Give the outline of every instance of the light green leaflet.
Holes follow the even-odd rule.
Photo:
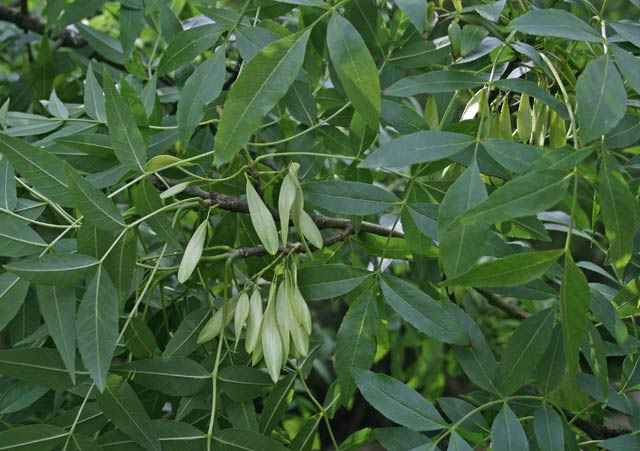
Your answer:
[[[63,362],[57,350],[49,348],[20,348],[22,349],[0,350],[0,371],[3,375],[35,385],[38,385],[58,390],[64,390],[74,385],[69,376],[68,371]]]
[[[278,234],[274,219],[271,213],[249,180],[247,180],[246,187],[246,193],[251,221],[256,232],[266,251],[273,256],[278,250]]]
[[[59,26],[63,28],[93,14],[106,0],[83,0],[85,1],[71,3],[65,10],[59,22]]]
[[[26,297],[29,287],[28,282],[10,273],[4,273],[0,275],[0,331],[4,330],[7,325],[16,315],[22,306]]]
[[[451,435],[448,446],[447,451],[473,451],[473,449],[458,433],[454,431]]]
[[[157,75],[154,74],[152,78],[147,83],[141,92],[140,99],[145,109],[147,117],[151,116],[154,110],[156,104],[157,94]]]
[[[354,26],[347,20],[337,13],[332,15],[327,28],[327,44],[331,60],[347,95],[356,110],[365,120],[372,129],[377,130],[379,123],[381,104],[380,84],[377,69],[364,41]]]
[[[553,309],[546,309],[524,320],[515,331],[511,337],[508,346],[504,352],[498,368],[498,385],[503,395],[508,396],[526,383],[545,351],[550,340],[553,322]]]
[[[527,13],[517,18],[511,22],[510,28],[514,30],[529,34],[543,36],[551,36],[581,41],[596,42],[600,42],[601,38],[597,32],[587,24],[574,15],[566,11],[558,9],[539,9]]]
[[[600,443],[600,446],[605,449],[613,451],[630,451],[637,450],[640,446],[640,435],[625,434],[620,436],[608,439]]]
[[[147,180],[143,180],[138,186],[133,189],[133,203],[139,216],[148,218],[145,221],[157,234],[171,246],[176,249],[180,249],[181,245],[171,227],[171,223],[167,213],[152,214],[162,207],[162,201],[155,187]]]
[[[399,97],[409,97],[417,94],[450,92],[463,89],[474,89],[483,85],[487,81],[477,76],[466,72],[446,71],[432,71],[424,74],[408,77],[398,81],[383,91],[383,95]]]
[[[418,33],[422,33],[426,25],[427,4],[425,2],[408,0],[397,0],[396,2],[398,6],[407,16]]]
[[[206,24],[178,32],[163,53],[155,75],[160,77],[174,70],[191,61],[196,57],[214,45],[221,33],[224,27],[219,24]]]
[[[294,449],[302,451],[310,451],[313,445],[318,427],[323,418],[321,414],[317,414],[308,419],[291,442],[290,449]]]
[[[553,328],[547,349],[541,358],[536,371],[536,384],[542,393],[548,394],[562,382],[566,369],[565,359],[563,346],[562,327],[558,325]]]
[[[88,26],[82,23],[77,23],[76,25],[82,37],[87,40],[90,45],[94,49],[105,58],[118,64],[123,64],[126,59],[126,57],[123,52],[121,42],[112,37],[108,34],[90,26]]]
[[[210,309],[206,307],[194,311],[185,317],[176,330],[174,334],[165,347],[162,357],[168,359],[174,357],[183,357],[187,356],[197,348],[196,340],[199,331],[209,318]]]
[[[211,376],[210,372],[193,360],[183,357],[177,357],[172,359],[158,358],[132,361],[112,368],[112,372],[125,376],[130,373],[135,375],[136,384],[173,396],[186,396],[195,394],[201,387],[201,383],[206,379],[210,380]]]
[[[76,206],[83,216],[85,220],[100,229],[112,231],[118,231],[126,226],[124,218],[114,203],[102,192],[97,189],[69,165],[67,165],[66,172],[72,197]]]
[[[298,271],[298,276],[299,288],[305,300],[312,301],[334,298],[348,293],[357,287],[374,274],[365,269],[353,266],[341,264],[318,264],[320,265],[306,266]]]
[[[274,389],[266,399],[264,406],[263,412],[260,417],[259,427],[262,432],[267,434],[271,432],[287,409],[290,403],[289,394],[293,387],[296,379],[296,374],[290,374],[281,379],[276,385]]]
[[[555,205],[564,197],[570,180],[566,172],[554,169],[544,169],[531,172],[514,179],[505,184],[492,193],[489,197],[461,215],[454,221],[453,225],[464,224],[483,223],[490,224],[515,218],[534,215]]]
[[[336,337],[336,349],[335,366],[341,388],[341,395],[345,401],[349,399],[355,390],[355,386],[351,372],[355,368],[369,369],[373,362],[376,351],[376,332],[378,325],[378,315],[375,295],[371,286],[359,296],[350,307],[341,324]]]
[[[19,381],[11,382],[4,392],[1,400],[0,401],[0,411],[3,414],[9,414],[18,412],[31,406],[44,396],[49,390],[45,387],[32,386],[32,385]]]
[[[48,254],[41,257],[9,264],[4,266],[5,269],[27,280],[37,284],[56,285],[67,285],[72,284],[84,278],[91,269],[96,266],[98,262],[95,258],[86,255],[76,254]]]
[[[93,70],[92,64],[89,63],[86,76],[84,96],[84,102],[85,112],[92,118],[103,122],[107,122],[105,100],[103,92],[98,82]]]
[[[358,216],[380,213],[391,208],[398,200],[394,194],[380,187],[371,184],[349,181],[329,180],[305,184],[303,188],[305,199],[312,204],[336,213]]]
[[[438,131],[421,131],[409,134],[390,141],[379,148],[358,165],[363,168],[392,167],[396,168],[414,164],[440,160],[453,155],[471,146],[476,141],[473,137],[464,134]]]
[[[30,255],[44,250],[47,245],[45,242],[27,223],[10,216],[0,215],[0,256],[14,257]]]
[[[136,125],[135,119],[129,106],[120,95],[117,91],[113,82],[106,68],[103,74],[103,82],[106,101],[106,111],[110,140],[115,153],[119,161],[129,168],[140,171],[144,170],[144,166],[146,162],[146,152],[147,146],[139,130]]]
[[[446,274],[450,278],[458,275],[467,270],[482,256],[489,233],[489,226],[485,224],[471,224],[454,227],[450,227],[454,219],[487,198],[486,190],[476,163],[474,160],[467,169],[447,190],[439,209],[438,222],[439,256]]]
[[[133,2],[123,2],[120,12],[120,31],[119,40],[121,43],[124,55],[129,58],[135,46],[135,41],[141,30],[145,24],[143,11],[141,7],[132,7],[136,0],[131,1]],[[142,6],[141,2],[134,6]]]
[[[229,162],[248,141],[257,128],[264,117],[288,91],[301,69],[310,32],[305,32],[285,37],[266,46],[244,67],[237,81],[233,84],[225,103],[215,142],[216,160],[217,164],[223,164]]]
[[[544,449],[548,451],[564,451],[564,438],[563,421],[561,417],[550,404],[543,402],[536,410],[534,414],[534,430],[537,442],[544,444]]]
[[[587,280],[582,271],[575,263],[569,253],[565,257],[563,277],[560,292],[560,316],[561,320],[564,352],[570,376],[574,376],[579,368],[579,357],[580,349],[586,328],[588,318],[590,294],[589,286]]]
[[[356,384],[365,399],[386,417],[399,424],[418,431],[429,431],[443,429],[446,423],[434,406],[422,397],[419,393],[397,380],[385,374],[377,374],[367,370],[354,369],[353,374]]]
[[[216,99],[219,95],[223,87],[226,71],[225,48],[221,47],[214,55],[210,57],[199,66],[187,80],[180,94],[177,107],[177,121],[179,138],[182,146],[186,149],[191,137],[197,126],[204,115],[206,105]]]
[[[625,114],[627,97],[623,81],[610,57],[603,56],[590,62],[576,84],[576,93],[578,101],[578,117],[581,140],[586,143],[600,137],[617,125]]]
[[[184,283],[188,280],[195,269],[201,257],[206,239],[208,227],[208,218],[198,226],[198,227],[186,247],[178,272],[178,280],[180,283]]]
[[[526,434],[522,427],[518,418],[510,408],[506,402],[505,403],[494,419],[491,430],[491,449],[494,451],[529,451],[529,446]]]
[[[281,443],[271,438],[253,431],[230,429],[220,430],[213,438],[213,442],[217,443],[216,448],[222,450],[254,450],[283,451],[288,450]]]
[[[469,340],[464,330],[458,327],[456,307],[448,305],[441,305],[425,293],[402,279],[385,275],[380,279],[380,286],[386,303],[406,321],[423,333],[439,341],[461,345],[467,345]]]
[[[0,151],[3,155],[3,158],[7,158],[19,173],[23,177],[35,188],[40,191],[48,197],[64,206],[74,206],[68,188],[63,161],[43,149],[34,146],[23,140],[0,134]]]
[[[15,176],[14,170],[8,158],[3,156],[0,152],[0,208],[11,211],[13,211],[17,204],[17,196]]]
[[[564,252],[562,249],[537,252],[526,252],[505,257],[483,263],[460,275],[447,280],[440,284],[444,286],[493,287],[500,287],[517,286],[541,277]]]
[[[617,46],[612,45],[611,47],[614,55],[616,64],[621,73],[626,79],[630,87],[636,91],[636,93],[640,93],[640,61],[636,56]]]
[[[161,447],[157,432],[149,426],[151,421],[136,393],[127,382],[127,381],[117,376],[111,375],[109,380],[102,393],[98,394],[97,399],[99,406],[107,417],[113,422],[116,427],[134,440],[137,444],[150,451],[161,451]]]
[[[0,107],[0,127],[3,131],[4,130],[8,127],[8,114],[10,103],[10,98],[7,98],[4,102]]]
[[[474,384],[490,393],[499,394],[500,392],[496,384],[495,376],[497,372],[497,363],[494,355],[479,327],[468,314],[461,315],[459,324],[467,334],[473,346],[455,347],[455,355],[461,367],[465,373]]]
[[[482,41],[488,34],[488,30],[482,27],[468,24],[464,26],[462,30],[460,50],[460,53],[463,57],[468,55],[479,46]]]
[[[297,5],[315,7],[326,7],[327,5],[321,0],[278,0],[279,2]]]
[[[21,426],[13,428],[0,432],[0,450],[41,451],[50,450],[63,443],[68,434],[68,430],[45,424],[31,424],[33,425]]]
[[[53,286],[39,285],[36,288],[40,310],[47,326],[47,329],[52,338],[61,357],[72,381],[75,383],[76,337],[76,331],[75,327],[76,317],[76,303],[75,288],[67,286]]]
[[[132,279],[135,274],[136,268],[137,246],[137,235],[131,230],[127,230],[111,250],[104,262],[105,267],[115,287],[121,303],[125,301],[131,290]]]
[[[539,148],[506,140],[483,140],[482,145],[489,155],[505,168],[519,174],[526,172],[537,159],[545,155],[545,152]]]
[[[115,287],[111,281],[106,270],[102,265],[98,266],[88,286],[78,309],[76,327],[78,346],[82,360],[100,393],[105,389],[107,382],[107,375],[117,343],[119,311],[118,300]]]
[[[314,97],[308,81],[304,78],[299,76],[294,82],[283,100],[287,107],[293,117],[304,124],[311,126],[317,122],[317,110],[316,101]]]
[[[59,98],[55,90],[53,90],[49,99],[49,102],[47,107],[50,114],[60,119],[65,120],[69,118],[69,112],[66,106]]]
[[[631,258],[633,247],[633,236],[635,232],[635,226],[634,215],[629,213],[637,208],[637,201],[631,193],[630,189],[617,167],[617,163],[609,151],[603,149],[601,153],[601,161],[598,174],[599,178],[599,187],[598,192],[600,199],[601,216],[605,226],[605,233],[609,242],[608,262],[613,266],[619,278],[622,279],[624,269]]]
[[[158,347],[158,345],[153,333],[145,321],[140,317],[133,317],[125,331],[123,337],[126,348],[130,351],[134,358],[139,359],[146,358],[154,355]]]

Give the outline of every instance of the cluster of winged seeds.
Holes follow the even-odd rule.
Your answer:
[[[245,341],[245,349],[252,357],[252,365],[258,365],[263,359],[273,381],[277,381],[281,370],[290,356],[301,357],[308,353],[309,339],[312,329],[311,313],[298,287],[297,278],[297,267],[293,258],[287,258],[282,265],[282,275],[274,277],[270,285],[266,307],[263,311],[263,300],[257,285],[249,296],[247,289],[232,298],[216,311],[203,328],[198,338],[199,343],[210,341],[217,337],[234,320],[236,346],[242,337],[242,330],[246,324]],[[290,219],[303,246],[307,247],[305,239],[318,249],[323,247],[322,235],[313,220],[304,210],[304,200],[298,177],[299,164],[292,162],[283,180],[279,195],[277,216],[281,226],[281,246],[272,210],[268,208],[249,180],[247,182],[246,194],[252,223],[261,242],[267,253],[274,255],[281,250],[287,254],[293,249],[287,241]]]

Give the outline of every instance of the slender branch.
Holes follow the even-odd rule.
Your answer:
[[[20,0],[20,10],[22,15],[29,15],[29,9],[28,0]],[[30,42],[27,42],[26,45],[29,63],[34,63],[34,59],[32,50]],[[27,34],[29,30],[24,30],[24,33]]]
[[[46,29],[46,22],[40,17],[28,13],[24,13],[19,10],[15,9],[0,3],[0,21],[10,22],[22,29],[26,31],[31,31],[40,34],[44,34]],[[63,46],[74,48],[82,48],[89,44],[77,33],[67,28],[57,35],[57,39],[60,39]]]
[[[507,301],[501,297],[493,293],[483,290],[478,290],[480,294],[485,297],[490,304],[494,306],[503,311],[512,317],[518,319],[523,320],[532,315],[524,310],[523,310],[518,307],[511,304]]]
[[[267,252],[263,245],[259,245],[254,247],[245,247],[234,249],[224,254],[226,258],[245,258],[253,256],[260,256],[267,255]],[[323,240],[323,245],[326,247],[345,240],[353,234],[353,227],[349,226],[342,231]],[[289,244],[285,247],[280,245],[277,252],[287,254],[292,253],[299,253],[306,252],[306,246],[302,243],[298,242]],[[309,249],[313,251],[317,249],[313,245],[309,244]]]
[[[604,440],[622,435],[631,433],[631,430],[620,428],[612,428],[607,426],[595,424],[586,420],[578,418],[572,424],[584,432],[591,438],[597,440]],[[565,410],[565,414],[568,420],[572,420],[573,416],[570,412]]]
[[[45,20],[41,17],[29,13],[25,13],[21,11],[0,3],[0,21],[12,23],[26,32],[30,31],[40,34],[46,33],[47,29]],[[59,33],[55,37],[63,47],[74,48],[82,48],[89,45],[87,41],[78,33],[69,28],[66,28]],[[99,53],[95,52],[94,57],[98,60],[106,63],[120,70],[124,71],[125,67],[107,59]],[[164,74],[159,80],[168,85],[175,85],[175,81],[170,77]]]
[[[224,210],[240,213],[249,213],[248,205],[245,200],[240,199],[217,192],[208,192],[197,186],[188,186],[181,194],[188,197],[198,197],[202,199],[209,205],[215,205]],[[329,217],[322,215],[313,215],[312,219],[319,229],[352,229],[353,226],[351,220],[347,219]],[[405,234],[398,230],[391,230],[378,224],[367,222],[362,222],[359,231],[387,237],[388,236],[403,238]],[[162,181],[155,177],[150,177],[150,180],[158,190],[163,191],[174,184],[166,180],[168,186]],[[279,219],[279,215],[276,209],[270,208],[271,213],[275,219]]]

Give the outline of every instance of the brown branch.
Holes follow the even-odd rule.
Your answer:
[[[245,258],[255,256],[263,256],[268,254],[263,245],[258,245],[254,247],[245,247],[234,249],[225,254],[223,254],[229,258]],[[323,242],[324,247],[330,246],[337,243],[345,240],[353,234],[353,227],[348,227],[340,232],[324,239]],[[306,248],[302,242],[289,244],[285,247],[280,245],[277,252],[286,254],[293,253],[301,253],[306,251]],[[309,244],[310,251],[318,250],[313,245]]]
[[[622,435],[631,433],[633,431],[622,428],[613,428],[602,425],[595,424],[584,419],[578,418],[573,423],[576,427],[583,431],[593,440],[604,440]],[[568,420],[572,419],[574,415],[565,410],[565,414]]]
[[[596,424],[590,421],[580,418],[574,418],[577,416],[565,409],[562,409],[565,417],[569,421],[573,421],[573,425],[588,435],[592,440],[604,440],[622,435],[631,433],[632,431],[628,429],[608,426]],[[525,389],[538,397],[540,394],[534,385],[526,385]]]
[[[20,10],[22,15],[29,15],[29,11],[28,0],[20,0]],[[26,45],[28,57],[28,61],[31,63],[35,62],[34,61],[33,53],[32,51],[31,44],[27,41]],[[24,30],[24,33],[27,34],[29,30]]]
[[[19,10],[15,9],[0,3],[0,20],[12,23],[25,31],[31,31],[40,34],[44,34],[46,29],[46,22],[40,17],[27,13],[25,14]],[[89,44],[77,33],[69,29],[65,29],[55,37],[61,41],[63,46],[73,48],[81,48]]]
[[[493,293],[483,290],[478,290],[478,292],[484,296],[490,304],[499,309],[503,311],[513,318],[523,320],[531,316],[527,311],[523,310],[518,307],[511,304],[507,301],[501,297]]]
[[[181,194],[187,197],[197,197],[203,199],[207,205],[216,205],[220,208],[228,211],[247,214],[249,211],[247,201],[216,192],[208,192],[197,186],[189,186]],[[319,229],[352,229],[353,227],[351,220],[342,218],[335,218],[322,215],[313,215],[312,219]],[[359,231],[387,237],[388,236],[403,238],[404,236],[403,232],[396,230],[392,230],[378,224],[367,222],[361,222]],[[165,180],[165,183],[156,177],[151,177],[150,180],[158,190],[163,191],[175,184]],[[279,219],[279,215],[276,209],[269,208],[274,219]]]
[[[43,34],[47,31],[45,20],[38,16],[12,8],[0,3],[0,21],[10,22],[27,32],[31,31],[39,34]],[[68,28],[66,28],[55,36],[63,47],[74,48],[82,48],[88,46],[88,42],[78,33]],[[109,60],[99,53],[94,52],[93,56],[99,61],[106,63],[124,72],[126,67]],[[158,79],[169,86],[175,85],[175,81],[166,74]]]

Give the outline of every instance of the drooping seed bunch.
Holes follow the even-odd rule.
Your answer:
[[[490,105],[487,96],[488,90],[486,87],[476,92],[467,103],[462,116],[463,120],[473,119],[478,116],[484,116],[481,133],[484,137],[509,141],[518,140],[523,143],[542,147],[547,143],[553,149],[565,146],[567,142],[567,131],[565,121],[559,113],[548,105],[535,97],[532,103],[530,96],[524,93],[519,97],[516,119],[516,128],[514,133],[508,95],[501,97]],[[436,116],[435,101],[427,102],[425,109],[425,116],[430,126],[439,127],[437,120],[431,116]]]
[[[294,262],[290,262],[284,266],[284,272],[278,284],[276,279],[271,283],[266,308],[263,313],[263,301],[259,290],[255,287],[250,297],[245,290],[230,300],[225,307],[218,309],[213,316],[204,326],[198,338],[198,343],[202,343],[215,339],[234,320],[236,344],[242,339],[242,330],[246,324],[245,341],[245,349],[252,357],[252,365],[258,365],[263,359],[271,377],[276,382],[289,356],[302,357],[308,353],[312,325],[310,311],[298,287],[297,280],[297,269]]]
[[[256,351],[262,354],[270,375],[275,382],[278,378],[281,368],[285,365],[290,354],[297,357],[305,356],[308,352],[309,344],[309,338],[312,328],[310,311],[298,287],[295,272],[295,264],[291,268],[286,268],[282,279],[276,289],[276,283],[272,283],[266,309],[262,320],[260,337],[262,341],[262,347],[261,351],[247,349],[248,352],[253,352],[253,362],[260,361],[256,356]],[[248,332],[251,325],[247,324]]]
[[[297,267],[293,258],[287,258],[282,267],[282,275],[272,281],[265,310],[260,292],[256,287],[250,296],[244,291],[227,302],[224,308],[217,310],[201,331],[197,342],[202,343],[217,338],[233,319],[237,344],[241,337],[242,329],[246,324],[245,349],[252,357],[252,364],[256,365],[264,360],[271,377],[275,382],[290,355],[300,357],[307,354],[312,326],[310,311],[298,287],[297,278]],[[311,217],[304,210],[304,197],[298,177],[299,164],[292,163],[284,177],[279,194],[278,205],[281,244],[287,253],[289,225],[291,220],[297,235],[307,249],[306,239],[316,248],[321,249],[323,245],[322,235]],[[273,215],[249,180],[247,180],[246,192],[251,220],[258,236],[267,253],[274,255],[279,249],[278,233]]]

